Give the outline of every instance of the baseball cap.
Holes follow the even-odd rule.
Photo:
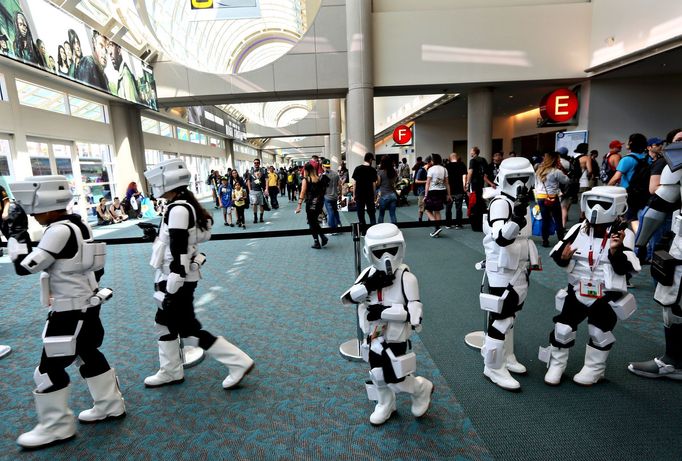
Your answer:
[[[574,153],[576,153],[587,154],[588,150],[588,144],[586,143],[579,143],[574,151]]]
[[[659,145],[663,144],[663,140],[657,137],[651,137],[653,138],[649,138],[647,142],[647,146]]]
[[[325,167],[331,167],[331,163],[330,160],[326,159],[323,159],[322,162],[322,166]]]
[[[618,140],[612,140],[609,144],[609,148],[611,149],[618,148],[622,148],[623,144],[623,143]]]
[[[560,147],[558,150],[559,154],[562,155],[567,155],[568,153],[568,149],[565,147]]]

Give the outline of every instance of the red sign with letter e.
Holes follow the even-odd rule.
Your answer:
[[[412,137],[412,133],[411,128],[406,125],[400,125],[394,129],[393,135],[393,139],[396,144],[407,144],[411,141]]]
[[[574,92],[566,88],[562,88],[554,91],[543,97],[540,104],[540,112],[543,119],[561,123],[573,119],[577,112],[579,107],[578,98]]]

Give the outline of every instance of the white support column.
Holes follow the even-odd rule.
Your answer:
[[[491,87],[473,89],[468,95],[467,138],[468,149],[467,156],[473,147],[478,146],[480,150],[480,155],[490,162],[492,154],[492,125],[493,103],[493,95]]]
[[[125,191],[129,182],[136,181],[139,189],[149,193],[146,189],[146,181],[143,175],[145,168],[145,158],[143,133],[141,123],[141,113],[139,108],[130,104],[111,101],[110,106],[110,114],[114,137],[114,175],[118,191]]]
[[[333,170],[337,170],[340,164],[341,158],[341,107],[339,99],[329,100],[329,156]]]
[[[372,24],[372,2],[367,0],[346,0],[346,11],[348,79],[347,114],[346,118],[347,146],[346,160],[348,169],[352,172],[356,166],[362,164],[364,155],[374,150],[374,127],[373,122],[374,112],[373,103],[374,91],[373,87]]]
[[[323,150],[322,157],[328,159],[330,156],[330,136],[328,135],[324,135],[323,137],[323,141],[324,145]]]

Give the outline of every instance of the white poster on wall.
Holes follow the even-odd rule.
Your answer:
[[[578,144],[588,142],[588,130],[581,130],[579,131],[570,131],[560,132],[556,133],[555,146],[555,150],[558,151],[561,147],[565,147],[568,149],[569,155],[572,155]]]

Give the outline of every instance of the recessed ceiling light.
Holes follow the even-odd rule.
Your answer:
[[[508,96],[510,99],[514,98],[514,95],[510,95]]]

